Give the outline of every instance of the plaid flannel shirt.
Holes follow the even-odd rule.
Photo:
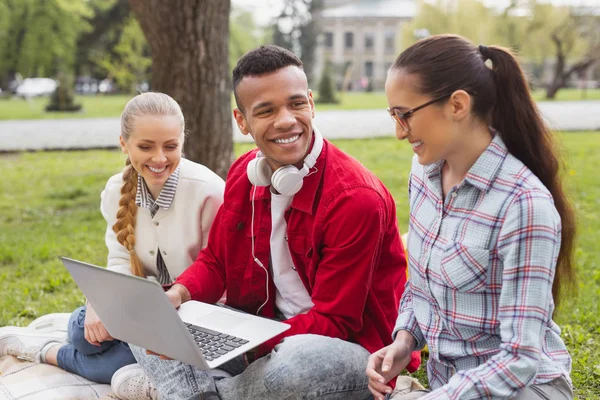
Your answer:
[[[428,343],[430,357],[427,368],[431,392],[421,399],[454,399],[511,398],[526,386],[545,383],[564,375],[570,381],[571,359],[560,336],[560,329],[552,320],[554,305],[551,292],[561,237],[561,222],[549,192],[534,174],[509,152],[497,133],[492,142],[468,172],[464,180],[444,197],[442,193],[441,170],[443,162],[421,166],[414,157],[409,184],[410,220],[408,247],[410,279],[401,302],[394,334],[399,330],[407,330],[416,338],[418,350]]]

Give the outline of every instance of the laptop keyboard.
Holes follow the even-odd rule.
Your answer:
[[[230,352],[243,345],[248,343],[248,341],[241,338],[197,326],[189,323],[185,323],[190,333],[201,350],[204,357],[207,361],[212,361]]]

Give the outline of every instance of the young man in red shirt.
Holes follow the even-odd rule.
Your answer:
[[[226,305],[251,313],[283,320],[292,327],[261,346],[242,360],[221,366],[233,377],[217,379],[212,374],[173,360],[161,360],[132,345],[134,354],[164,399],[269,399],[322,398],[367,399],[370,395],[364,370],[370,353],[390,344],[399,301],[406,282],[406,259],[398,231],[394,199],[382,183],[360,163],[323,138],[312,124],[315,108],[301,61],[290,51],[274,46],[263,46],[242,56],[233,72],[233,84],[237,107],[234,116],[242,133],[251,135],[258,148],[243,155],[232,165],[227,179],[224,200],[211,230],[207,246],[167,293],[175,307],[190,299],[214,304],[226,293]],[[415,353],[408,369],[414,371],[420,364],[419,354]]]

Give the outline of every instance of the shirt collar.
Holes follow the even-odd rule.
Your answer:
[[[167,210],[171,207],[175,194],[179,179],[180,166],[178,166],[176,170],[169,176],[156,200],[154,200],[146,184],[141,175],[138,174],[137,190],[136,197],[136,204],[138,207],[151,209],[155,207]]]
[[[482,191],[487,191],[489,190],[499,171],[501,166],[506,158],[508,151],[505,144],[497,131],[492,130],[494,136],[492,141],[469,170],[465,177],[465,181]]]
[[[309,173],[303,180],[303,185],[300,191],[294,195],[291,205],[291,207],[303,212],[313,215],[314,213],[314,205],[316,201],[316,197],[315,195],[320,184],[326,161],[328,146],[330,145],[328,141],[324,139],[323,148],[314,167],[310,169]],[[254,200],[262,200],[271,199],[270,186],[264,187],[256,187],[256,191],[254,196]],[[254,189],[250,190],[250,201],[252,201]]]
[[[492,133],[494,136],[492,141],[469,170],[465,177],[465,181],[477,188],[483,191],[487,191],[489,189],[508,153],[506,146],[499,134],[495,129],[491,128]],[[441,170],[444,164],[443,160],[422,167],[430,180],[441,173]]]
[[[440,175],[441,173],[441,169],[445,161],[441,160],[434,163],[425,165],[423,168],[425,173],[430,179],[435,177],[436,175]]]

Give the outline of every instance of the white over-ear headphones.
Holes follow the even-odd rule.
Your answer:
[[[313,127],[315,139],[313,147],[310,153],[305,157],[302,170],[293,165],[282,166],[273,172],[266,159],[261,152],[258,152],[256,158],[250,161],[247,167],[247,174],[250,181],[254,186],[267,186],[272,185],[275,190],[282,195],[289,196],[295,195],[302,188],[303,182],[303,178],[307,176],[311,168],[314,167],[323,147],[323,138],[317,129]]]

